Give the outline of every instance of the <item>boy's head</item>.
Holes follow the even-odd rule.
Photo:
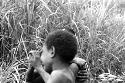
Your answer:
[[[41,57],[42,61],[46,63],[51,63],[51,59],[55,57],[57,57],[61,60],[60,61],[67,63],[68,63],[73,60],[73,59],[75,56],[77,52],[77,41],[74,35],[67,31],[59,30],[52,32],[47,36],[45,43],[43,47],[43,53]],[[44,58],[46,57],[46,59],[42,59]]]

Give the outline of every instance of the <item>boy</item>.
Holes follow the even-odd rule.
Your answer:
[[[75,57],[75,58],[70,66],[72,70],[76,70],[78,66],[78,73],[77,71],[76,81],[77,83],[81,83],[85,82],[88,78],[87,76],[88,76],[85,66],[85,60],[77,57]],[[43,79],[38,72],[34,72],[35,68],[34,70],[34,67],[31,67],[28,71],[26,81],[29,83],[44,83]],[[47,66],[45,67],[44,65],[44,70],[50,74],[52,71],[52,70],[51,66]],[[69,28],[67,28],[62,30],[65,30],[73,34],[74,35],[75,35],[75,31],[74,33],[73,29]],[[76,65],[75,66],[75,67],[72,66]],[[36,55],[38,54],[33,54]],[[31,53],[32,55],[32,52]]]
[[[72,62],[70,66],[72,69],[72,70],[76,70],[78,66],[78,71],[76,77],[76,83],[83,83],[88,79],[88,75],[86,70],[85,63],[86,63],[85,60],[77,57],[75,57],[75,58]],[[29,83],[45,83],[43,79],[37,71],[34,70],[36,69],[32,66],[31,66],[28,71],[27,74],[26,82]],[[52,71],[52,67],[51,66],[47,66],[45,67],[44,65],[44,70],[50,74],[51,74]],[[36,55],[35,53],[34,55]],[[74,66],[75,64],[75,68]]]
[[[75,83],[75,75],[78,69],[76,68],[75,72],[70,66],[72,64],[70,64],[71,62],[74,58],[77,52],[77,42],[76,38],[72,34],[67,31],[57,30],[57,31],[50,33],[46,39],[44,46],[43,44],[43,49],[42,49],[43,51],[41,55],[41,57],[36,57],[36,58],[33,62],[32,60],[32,64],[34,67],[39,73],[42,77],[44,79],[45,83]],[[46,66],[50,66],[52,67],[52,71],[51,75],[44,71],[44,70],[41,64],[41,60],[42,62],[42,64]],[[71,66],[74,67],[76,66]]]

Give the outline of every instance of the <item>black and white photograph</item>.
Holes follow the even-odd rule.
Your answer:
[[[125,0],[0,0],[0,83],[125,83]]]

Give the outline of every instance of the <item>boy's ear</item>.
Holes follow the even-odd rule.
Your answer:
[[[55,55],[55,48],[56,47],[52,46],[51,51],[51,57],[53,58]]]

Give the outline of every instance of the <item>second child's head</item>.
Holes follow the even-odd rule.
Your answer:
[[[49,35],[47,37],[45,41],[45,44],[43,46],[43,52],[41,56],[41,59],[44,65],[49,65],[53,63],[53,61],[56,61],[53,59],[59,59],[59,61],[66,63],[70,63],[73,59],[75,56],[77,52],[77,41],[74,35],[67,31],[59,30],[49,33]]]

